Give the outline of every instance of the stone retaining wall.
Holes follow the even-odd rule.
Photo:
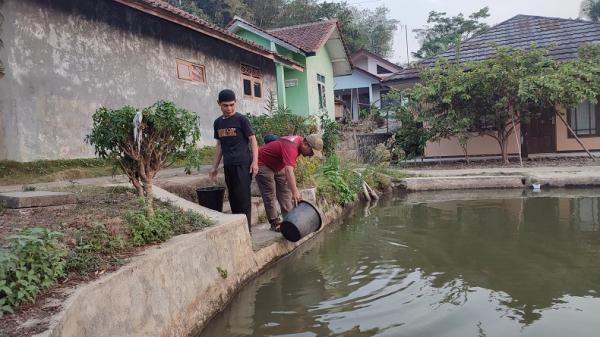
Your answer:
[[[295,243],[281,239],[257,251],[253,250],[251,237],[247,230],[245,217],[241,215],[229,215],[209,210],[155,186],[155,195],[161,200],[171,202],[182,209],[197,211],[213,219],[218,224],[203,231],[179,236],[147,250],[117,271],[79,288],[64,302],[62,311],[52,317],[50,329],[37,336],[66,337],[97,337],[116,336],[125,337],[144,336],[170,337],[184,336],[203,327],[231,298],[249,280],[272,262],[288,254],[315,234],[310,235]],[[335,208],[324,215],[324,225],[329,224],[341,214],[340,208]]]

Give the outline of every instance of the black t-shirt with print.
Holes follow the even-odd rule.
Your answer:
[[[243,115],[236,112],[233,116],[226,118],[222,116],[218,117],[214,123],[214,138],[220,141],[223,157],[223,161],[224,165],[246,165],[252,163],[252,156],[250,151],[248,138],[254,134],[248,119]]]

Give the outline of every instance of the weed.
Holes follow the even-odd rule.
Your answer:
[[[0,250],[0,317],[3,313],[10,312],[19,304],[26,301],[33,301],[34,297],[42,290],[48,288],[64,275],[65,262],[64,257],[66,253],[63,247],[59,245],[58,238],[62,237],[62,233],[37,227],[24,230],[19,234],[8,236],[9,248]]]
[[[134,246],[142,246],[146,244],[161,242],[165,241],[171,237],[174,234],[173,225],[175,218],[173,212],[163,209],[158,209],[153,215],[149,215],[146,210],[129,211],[126,217],[129,227],[131,237],[131,241]]]
[[[220,267],[217,267],[217,270],[222,278],[225,279],[228,277],[228,272],[227,270]]]

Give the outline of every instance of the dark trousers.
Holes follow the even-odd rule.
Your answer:
[[[232,214],[245,214],[247,218],[249,231],[251,231],[251,183],[252,179],[250,171],[250,164],[244,165],[228,165],[224,166],[224,174],[227,187],[229,200],[231,208]]]

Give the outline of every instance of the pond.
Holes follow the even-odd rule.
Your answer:
[[[224,311],[217,315],[203,331],[200,337],[247,336],[277,336],[300,337],[327,336],[454,336],[458,337],[477,336],[598,336],[600,329],[600,190],[564,190],[541,194],[519,191],[457,192],[411,194],[382,202],[376,207],[353,215],[303,246],[247,285]]]

